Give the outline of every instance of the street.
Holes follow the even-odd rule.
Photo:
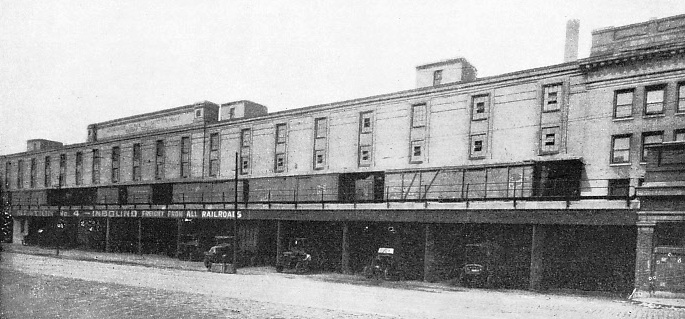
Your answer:
[[[3,253],[0,265],[2,287],[0,313],[1,318],[552,318],[685,318],[685,309],[655,309],[617,299],[546,294],[522,291],[495,291],[457,288],[453,289],[434,288],[429,285],[405,289],[400,289],[391,285],[353,284],[322,279],[322,275],[297,275],[241,271],[236,275],[85,261],[12,253]]]

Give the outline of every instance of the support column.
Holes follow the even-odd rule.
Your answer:
[[[653,223],[642,223],[638,222],[636,251],[635,272],[635,287],[637,295],[651,293],[653,287],[651,278],[652,274],[651,264],[654,245],[653,241],[653,236],[655,224]]]
[[[281,256],[283,251],[283,238],[282,240],[283,234],[283,229],[282,221],[278,219],[277,223],[276,246],[276,265],[279,265],[280,263]]]
[[[342,247],[341,266],[341,270],[343,274],[351,274],[352,272],[350,266],[350,256],[349,233],[349,222],[344,222],[342,232]]]
[[[138,254],[141,255],[142,255],[142,218],[139,217],[138,220]]]
[[[175,257],[178,258],[179,258],[180,248],[181,242],[182,228],[182,224],[183,220],[181,219],[177,219],[177,235],[176,246]]]
[[[544,244],[547,230],[545,226],[541,225],[533,225],[532,228],[531,253],[529,285],[529,290],[539,290],[543,288],[545,253],[544,255],[545,248]]]
[[[432,282],[436,281],[437,277],[436,260],[437,254],[435,242],[434,230],[435,226],[433,225],[427,224],[424,226],[425,232],[424,262],[424,276],[423,280],[427,282]]]
[[[110,217],[107,217],[106,220],[106,227],[105,248],[105,252],[110,252]]]

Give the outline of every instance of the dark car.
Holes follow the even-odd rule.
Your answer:
[[[307,238],[295,238],[290,241],[289,250],[282,253],[276,265],[276,272],[282,272],[285,270],[293,270],[297,273],[304,273],[309,272],[312,259],[312,255],[308,251],[308,242]]]
[[[398,275],[394,253],[394,248],[379,248],[377,254],[363,270],[363,274],[368,278],[390,280],[394,280],[398,279]]]
[[[502,248],[498,244],[491,242],[486,242],[475,244],[467,244],[465,247],[465,262],[460,268],[459,281],[465,286],[470,287],[474,286],[479,287],[491,287],[496,285],[499,281],[501,274],[501,266]]]
[[[34,232],[31,232],[23,237],[22,242],[23,245],[36,245],[46,247],[54,247],[58,245],[61,246],[67,245],[64,241],[64,232],[65,224],[62,220],[58,222],[41,228]]]
[[[215,236],[216,245],[211,247],[208,251],[204,253],[204,264],[207,269],[211,271],[212,263],[219,263],[224,264],[233,263],[234,246],[233,240],[233,236]]]

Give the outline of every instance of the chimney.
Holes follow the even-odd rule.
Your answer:
[[[579,27],[579,20],[575,19],[571,19],[573,20],[568,20],[566,28],[566,38],[565,45],[564,62],[569,62],[577,60],[578,56],[578,49]]]

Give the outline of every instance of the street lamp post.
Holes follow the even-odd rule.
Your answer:
[[[238,203],[238,179],[239,159],[239,155],[237,151],[235,154],[235,168],[234,191],[234,201],[233,224],[233,268],[234,272],[237,272],[238,246],[238,234],[237,229],[238,229],[237,225]]]

